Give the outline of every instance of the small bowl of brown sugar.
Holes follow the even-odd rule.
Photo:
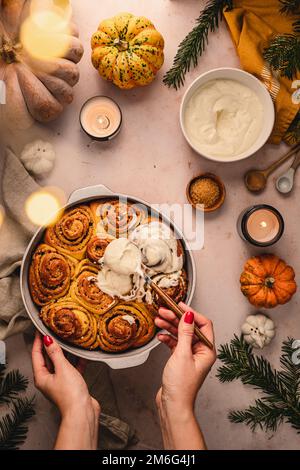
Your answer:
[[[187,187],[187,198],[189,202],[193,207],[197,209],[204,210],[204,212],[212,212],[216,210],[221,207],[224,202],[226,194],[225,186],[219,177],[211,173],[203,173],[192,179],[189,183]]]

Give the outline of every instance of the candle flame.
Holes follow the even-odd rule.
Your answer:
[[[55,223],[58,219],[61,213],[61,210],[65,202],[65,196],[63,192],[58,188],[44,188],[31,194],[26,201],[25,206],[25,211],[28,217],[32,223],[38,226],[47,225]]]
[[[262,228],[266,228],[267,227],[267,223],[264,221],[260,222],[261,229]]]

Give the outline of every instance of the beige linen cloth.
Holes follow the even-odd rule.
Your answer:
[[[19,285],[19,271],[23,254],[30,239],[36,229],[30,222],[26,216],[24,208],[27,197],[40,187],[27,172],[17,157],[11,150],[7,148],[2,178],[2,196],[5,214],[0,229],[0,339],[4,340],[10,336],[32,329],[32,324],[25,311],[21,297]],[[85,378],[88,384],[90,392],[101,404],[102,409],[100,438],[99,447],[103,449],[121,449],[133,442],[133,433],[127,424],[119,419],[119,413],[112,384],[109,373],[109,369],[104,363],[89,363],[85,374]]]

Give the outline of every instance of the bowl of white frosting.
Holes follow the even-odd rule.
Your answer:
[[[269,93],[263,84],[251,74],[236,68],[218,68],[200,75],[188,88],[182,100],[180,112],[180,122],[183,133],[187,141],[196,152],[208,159],[220,162],[232,162],[242,160],[249,157],[259,150],[267,141],[272,131],[274,125],[275,115],[273,102]]]

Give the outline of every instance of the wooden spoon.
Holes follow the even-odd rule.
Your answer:
[[[145,278],[146,282],[157,294],[165,303],[176,315],[179,320],[180,320],[184,313],[185,313],[177,303],[156,284],[149,276],[145,274]],[[213,350],[214,346],[211,342],[200,330],[197,325],[194,325],[194,332],[198,339],[211,349]]]
[[[269,175],[274,171],[293,155],[300,149],[300,145],[299,143],[292,147],[289,151],[267,168],[263,170],[254,169],[250,170],[245,174],[244,178],[245,184],[248,190],[252,192],[259,192],[264,190],[266,186]]]

